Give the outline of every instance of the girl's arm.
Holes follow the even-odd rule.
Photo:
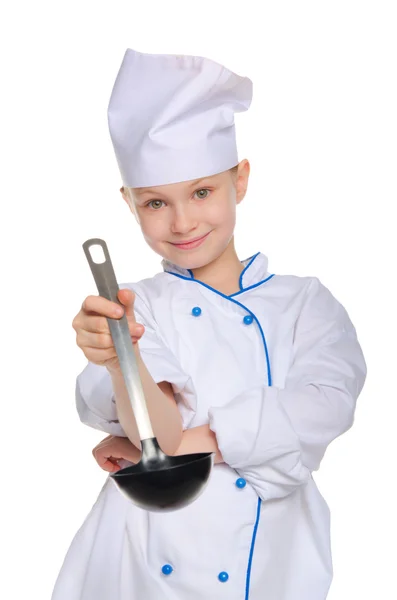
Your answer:
[[[310,481],[312,471],[317,470],[329,444],[351,427],[354,421],[356,402],[365,382],[367,369],[363,354],[353,326],[345,309],[316,278],[312,278],[307,288],[305,301],[295,327],[293,348],[289,370],[283,388],[266,385],[251,387],[222,406],[212,407],[209,411],[209,426],[216,436],[218,446],[225,462],[241,474],[265,501],[286,496]]]
[[[140,340],[134,347],[140,375],[154,434],[164,452],[171,455],[176,451],[181,443],[182,431],[182,419],[176,404],[174,393],[182,393],[190,380],[190,376],[184,371],[163,338],[150,309],[143,299],[135,292],[134,312],[135,320],[143,325],[145,330]],[[83,423],[116,436],[128,437],[136,447],[140,449],[140,442],[135,420],[130,405],[119,365],[104,367],[89,362],[87,366],[77,379],[76,388],[76,404],[80,419]],[[120,293],[127,294],[126,304],[128,304],[128,291],[123,289]]]
[[[132,444],[128,438],[110,435],[102,440],[92,451],[94,457],[101,468],[108,472],[115,472],[120,469],[119,460],[126,460],[135,464],[141,459],[141,452]],[[174,455],[190,454],[204,452],[215,452],[215,463],[220,463],[224,461],[217,445],[215,434],[210,430],[208,425],[203,425],[185,431],[182,436],[182,442]]]
[[[173,454],[180,445],[182,437],[182,419],[176,404],[172,386],[167,381],[155,383],[140,355],[139,348],[134,346],[142,386],[154,435],[157,439],[160,446],[166,454]],[[133,413],[131,409],[127,391],[121,371],[117,369],[110,372],[118,414],[120,424],[136,448],[141,449],[140,439]],[[128,412],[124,411],[127,406]]]
[[[182,436],[182,441],[175,454],[175,455],[179,455],[206,452],[211,452],[215,453],[215,464],[224,462],[223,458],[218,446],[215,433],[209,428],[209,424],[200,426],[185,430]]]

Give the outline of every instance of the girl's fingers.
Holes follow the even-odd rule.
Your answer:
[[[110,332],[108,323],[106,317],[98,315],[85,315],[80,324],[80,329],[94,333],[103,334],[109,334]]]
[[[100,296],[88,296],[84,301],[82,305],[82,311],[89,315],[101,315],[105,317],[114,318],[119,318],[124,314],[123,308],[118,305],[118,304]]]
[[[127,438],[121,438],[114,435],[103,440],[93,449],[92,453],[99,466],[104,470],[110,472],[114,472],[120,469],[119,461],[124,460],[134,463],[138,462],[140,459],[140,453],[131,443]]]
[[[126,314],[129,320],[135,322],[134,306],[135,298],[135,294],[131,290],[127,289],[123,289],[118,291],[118,298],[123,305],[125,306]]]
[[[116,472],[120,470],[121,468],[117,463],[117,461],[114,462],[109,459],[103,460],[105,461],[99,462],[97,459],[98,464],[101,468],[107,472]]]
[[[76,340],[77,345],[81,348],[85,347],[90,348],[95,348],[99,350],[108,350],[113,348],[113,342],[112,338],[110,334],[94,333],[84,330],[82,330],[77,333]]]
[[[105,439],[93,449],[92,453],[96,461],[100,467],[104,470],[108,472],[114,472],[119,470],[120,466],[118,465],[118,461],[122,457],[117,457],[113,456],[110,447],[115,445],[114,439],[115,440],[114,436]]]
[[[82,330],[78,330],[76,337],[76,343],[81,348],[85,347],[106,350],[113,348],[113,341],[110,333],[96,333],[92,331]],[[134,342],[140,339],[144,332],[144,326],[137,324],[129,323],[130,334]]]
[[[80,330],[86,331],[91,333],[95,333],[99,335],[110,335],[110,330],[106,318],[100,317],[86,317],[83,324],[79,329]],[[129,328],[132,335],[137,335],[144,332],[144,326],[133,319],[129,318],[128,321]]]

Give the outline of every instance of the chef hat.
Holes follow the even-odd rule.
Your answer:
[[[214,61],[201,57],[193,56],[146,54],[127,49],[114,85],[108,107],[108,119],[110,134],[124,186],[129,187],[143,187],[168,184],[210,176],[226,170],[238,164],[234,119],[234,113],[248,110],[252,99],[252,83],[250,79],[237,75]]]

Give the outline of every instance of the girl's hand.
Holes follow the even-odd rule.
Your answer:
[[[108,472],[116,472],[122,468],[119,464],[119,460],[125,460],[131,463],[135,464],[139,462],[141,457],[141,451],[136,448],[130,441],[128,438],[115,436],[110,435],[99,443],[93,450],[92,453],[99,466],[104,470]]]
[[[144,326],[136,322],[134,310],[135,293],[128,289],[123,289],[118,291],[118,298],[123,307],[100,296],[90,296],[85,299],[81,309],[74,319],[72,325],[76,332],[76,342],[86,356],[87,360],[95,364],[105,366],[109,369],[119,369],[119,362],[110,332],[106,316],[118,320],[125,312],[127,317],[132,341],[136,350],[136,345],[144,332]],[[121,310],[121,315],[116,313]]]

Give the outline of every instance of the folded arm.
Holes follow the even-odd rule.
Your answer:
[[[283,389],[265,385],[252,387],[222,406],[209,409],[209,425],[191,432],[189,437],[182,440],[181,448],[197,452],[199,448],[217,452],[218,462],[222,460],[235,469],[254,487],[261,498],[265,500],[286,496],[308,481],[313,471],[318,469],[327,447],[336,438],[348,430],[353,425],[356,402],[366,379],[366,364],[353,326],[344,308],[316,278],[310,283],[305,303],[296,324],[292,362]]]

